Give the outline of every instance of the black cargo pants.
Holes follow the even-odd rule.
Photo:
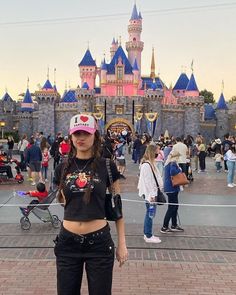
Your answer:
[[[108,223],[105,227],[97,231],[83,235],[78,235],[70,232],[62,226],[60,233],[56,238],[54,251],[56,256],[57,276],[57,287],[58,295],[80,295],[81,284],[84,266],[86,271],[89,291],[89,295],[111,295],[112,283],[112,276],[114,261],[114,244],[111,237]]]

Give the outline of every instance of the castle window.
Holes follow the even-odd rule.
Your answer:
[[[115,108],[115,112],[117,115],[121,115],[124,114],[124,106],[116,105]]]
[[[136,41],[136,38],[133,38],[133,41]]]
[[[123,67],[118,66],[117,69],[117,78],[118,80],[122,80],[123,78]]]
[[[117,86],[117,94],[118,96],[122,96],[123,94],[123,87],[121,86]]]

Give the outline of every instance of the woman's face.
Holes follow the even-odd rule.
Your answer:
[[[77,151],[78,152],[85,153],[91,151],[92,151],[92,149],[94,142],[95,135],[84,131],[79,131],[72,134],[72,142]]]

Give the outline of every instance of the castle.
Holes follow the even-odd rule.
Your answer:
[[[147,132],[155,138],[166,131],[175,136],[185,136],[189,134],[195,137],[199,132],[208,139],[221,136],[228,131],[234,131],[235,125],[232,120],[234,111],[229,110],[222,92],[216,106],[210,105],[204,105],[204,98],[200,96],[193,70],[189,79],[186,73],[181,73],[174,87],[167,87],[160,77],[155,72],[154,48],[152,52],[150,76],[143,76],[141,69],[141,60],[144,44],[141,40],[142,25],[143,19],[135,4],[134,5],[128,27],[129,40],[125,43],[127,54],[118,40],[113,39],[110,49],[110,62],[104,58],[100,66],[96,64],[89,49],[85,53],[79,65],[81,81],[81,87],[66,90],[62,96],[58,93],[56,85],[52,85],[48,77],[43,87],[34,92],[35,99],[33,101],[28,86],[22,102],[15,102],[7,92],[0,101],[0,121],[5,123],[1,127],[6,131],[16,131],[21,135],[25,133],[29,136],[37,131],[43,131],[45,135],[55,135],[58,131],[67,134],[70,118],[77,113],[82,112],[93,113],[98,121],[99,129],[103,133],[108,129],[119,131],[127,129],[141,133]],[[99,87],[96,87],[95,83],[97,76],[99,80]]]

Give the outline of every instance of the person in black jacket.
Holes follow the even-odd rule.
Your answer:
[[[12,136],[8,136],[7,141],[8,149],[7,156],[8,160],[11,160],[12,158],[12,153],[14,146],[14,140]]]

